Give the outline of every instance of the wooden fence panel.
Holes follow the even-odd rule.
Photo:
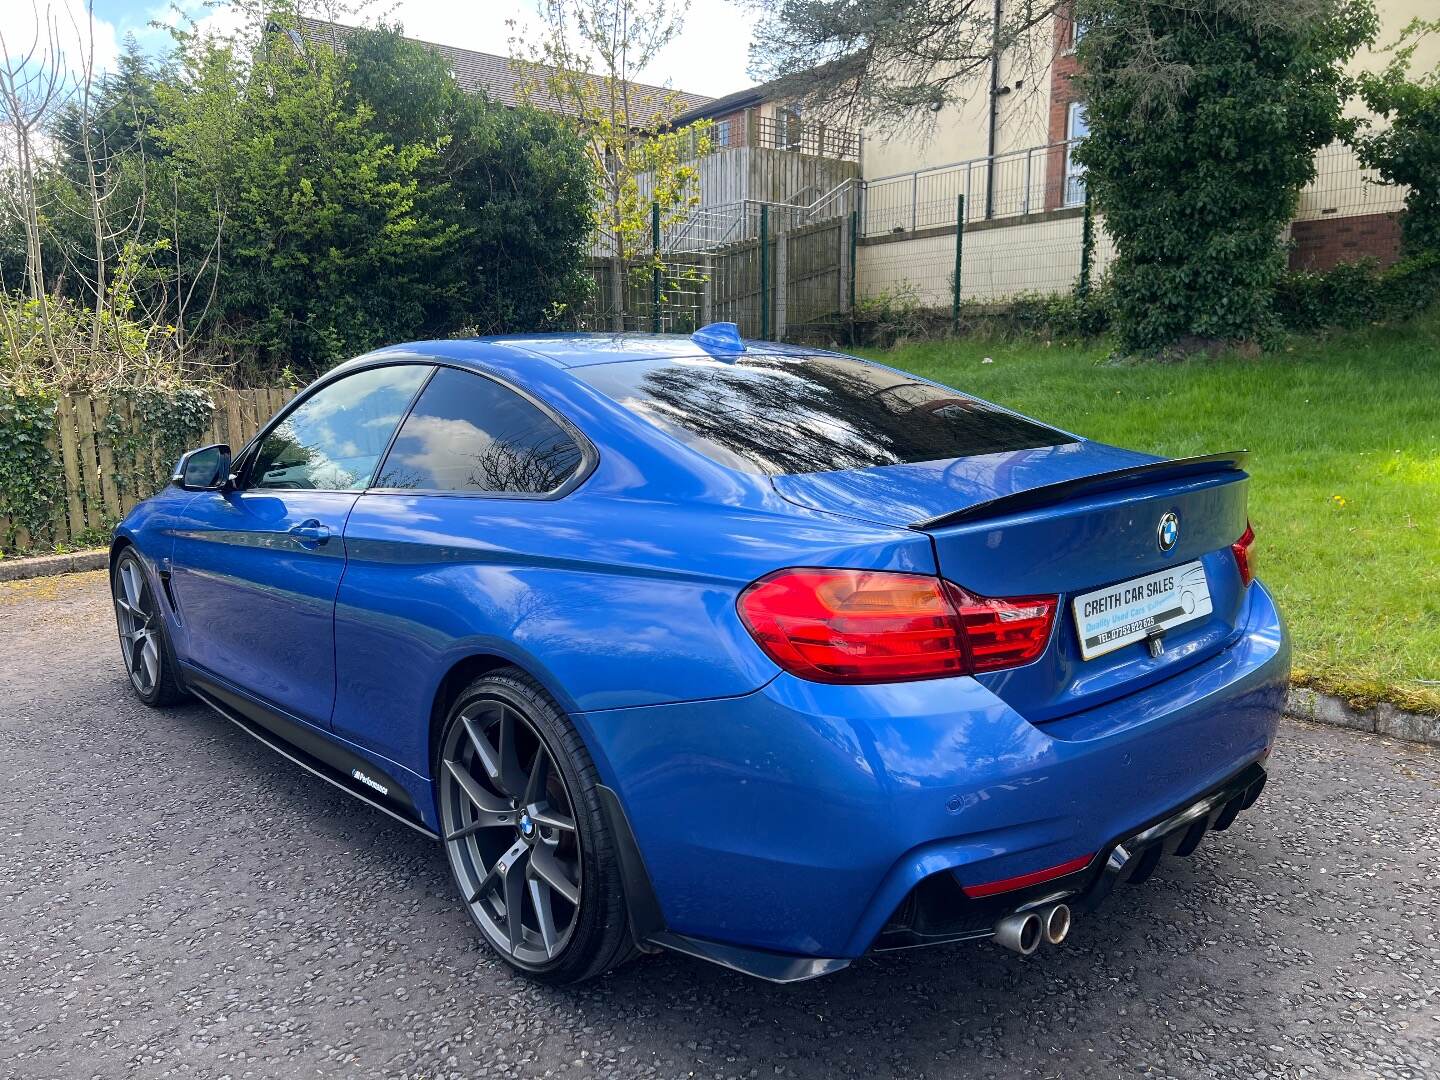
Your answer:
[[[67,507],[65,498],[55,498],[52,508],[51,534],[55,536],[63,535],[67,529]],[[45,444],[50,460],[55,463],[61,460],[58,425],[53,425],[45,440]],[[0,535],[4,535],[4,518],[0,515]]]
[[[99,457],[97,448],[91,397],[87,395],[75,397],[75,406],[79,444],[80,467],[83,483],[82,498],[85,508],[85,525],[90,528],[102,527],[103,517],[100,502],[100,493],[98,461]]]
[[[788,275],[782,286],[787,294],[787,336],[804,338],[808,332],[829,330],[838,324],[843,304],[843,234],[840,222],[801,228],[788,236]]]
[[[81,486],[81,468],[75,420],[75,395],[62,395],[57,404],[57,422],[62,458],[62,470],[64,478],[68,529],[65,537],[76,536],[85,531],[85,518],[80,496]]]
[[[144,496],[136,491],[136,478],[137,470],[135,462],[130,462],[125,465],[120,485],[118,515],[123,518]],[[121,431],[128,433],[133,431],[134,427],[133,413],[130,402],[124,395],[112,400],[111,405],[117,416],[116,425]]]
[[[53,427],[45,443],[59,466],[60,485],[52,494],[52,531],[54,541],[70,544],[86,533],[111,527],[170,477],[172,451],[149,433],[124,394],[113,397],[67,394],[58,397]],[[236,451],[295,395],[293,390],[277,388],[212,391],[215,408],[205,432],[196,436],[196,444],[227,443]],[[22,551],[45,539],[20,530],[14,540]],[[10,522],[0,514],[0,544],[8,533]],[[128,444],[134,447],[133,455],[121,451]]]
[[[234,392],[224,394],[224,405],[227,427],[227,440],[233,452],[237,452],[244,441],[238,394]]]
[[[99,442],[99,476],[103,509],[104,520],[119,520],[121,503],[116,474],[116,464],[112,447],[108,438],[101,438]],[[105,432],[112,404],[107,398],[96,398],[94,404],[97,430]]]

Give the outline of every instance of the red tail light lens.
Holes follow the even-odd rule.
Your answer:
[[[1251,556],[1251,549],[1255,540],[1255,534],[1252,525],[1247,520],[1247,526],[1241,537],[1231,546],[1241,578],[1242,586],[1248,587],[1254,578]]]
[[[751,584],[739,597],[738,610],[748,629],[768,655],[785,670],[808,680],[833,683],[867,683],[923,679],[994,670],[1028,662],[1044,651],[1057,602],[1056,596],[1001,600],[974,596],[939,578],[926,575],[837,569],[790,569],[776,572]]]
[[[971,671],[977,673],[1023,665],[1039,657],[1046,647],[1058,602],[1055,595],[1012,598],[992,598],[977,596],[947,582],[947,588],[961,619],[971,661]]]

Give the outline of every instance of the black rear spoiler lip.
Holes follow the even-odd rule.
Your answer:
[[[1231,471],[1243,471],[1250,451],[1239,450],[1224,453],[1163,460],[1084,476],[1011,493],[913,523],[908,528],[922,531],[1020,512],[1052,504],[1073,496],[1128,487],[1137,483]]]

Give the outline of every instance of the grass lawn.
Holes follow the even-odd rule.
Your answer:
[[[1251,517],[1257,533],[1257,571],[1278,597],[1295,639],[1295,681],[1363,703],[1379,700],[1440,714],[1440,309],[1411,324],[1295,341],[1282,351],[1256,359],[1229,357],[1165,365],[1106,365],[1107,346],[1073,347],[1034,341],[963,340],[904,345],[872,356],[1001,403],[1093,439],[1164,455],[1179,456],[1243,448],[1251,450]]]

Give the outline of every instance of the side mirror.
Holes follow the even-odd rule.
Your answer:
[[[195,491],[206,490],[223,490],[230,482],[231,454],[230,447],[224,443],[188,451],[180,458],[172,479],[173,484],[185,490]]]

